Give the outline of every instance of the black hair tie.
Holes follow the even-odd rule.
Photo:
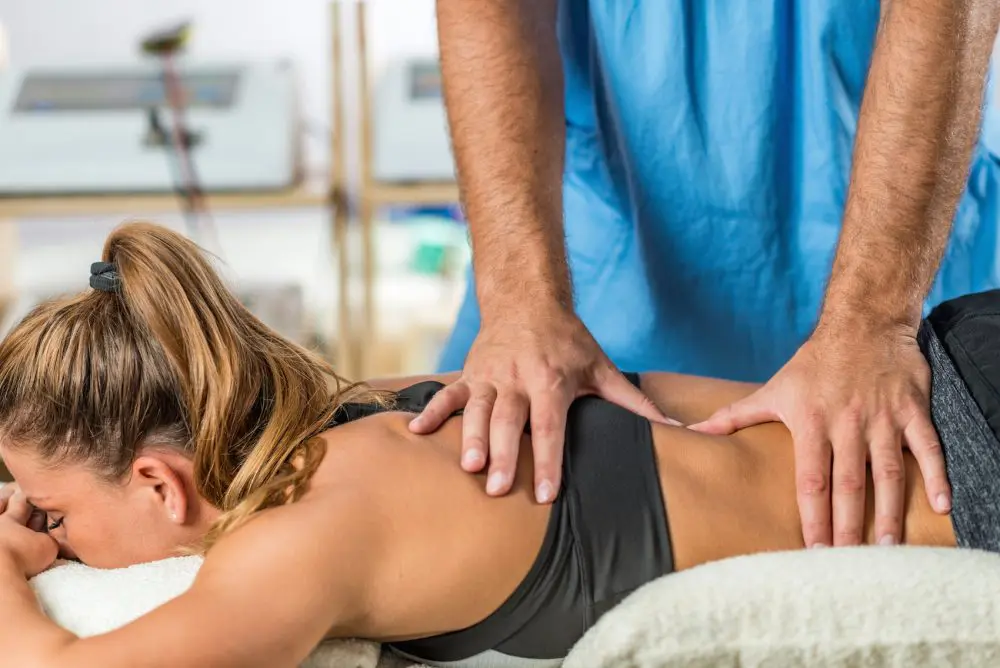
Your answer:
[[[89,281],[91,288],[104,292],[111,293],[116,293],[120,291],[121,285],[121,280],[116,267],[114,264],[103,262],[96,262],[91,265],[91,275]]]

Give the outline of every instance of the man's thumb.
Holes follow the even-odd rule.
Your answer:
[[[767,422],[771,422],[778,419],[766,396],[762,395],[763,388],[748,397],[718,409],[714,414],[704,421],[691,425],[687,428],[703,433],[718,435],[727,435],[744,428]]]

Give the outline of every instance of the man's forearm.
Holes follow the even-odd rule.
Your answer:
[[[561,187],[565,140],[562,70],[556,32],[556,0],[437,0],[437,14],[445,99],[465,211],[470,225],[479,299],[484,321],[511,307],[543,303],[572,308],[572,298],[563,231]]]
[[[958,200],[966,184],[971,153],[978,133],[984,83],[998,23],[997,0],[883,0],[883,12],[861,111],[843,227],[819,327],[848,321],[867,325],[917,327],[923,303],[941,260]]]

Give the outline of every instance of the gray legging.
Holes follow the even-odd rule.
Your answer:
[[[932,370],[931,415],[938,432],[945,456],[947,472],[953,493],[951,518],[959,547],[1000,552],[1000,442],[932,326],[925,320],[917,338]],[[994,357],[1000,353],[1000,339],[996,339]]]

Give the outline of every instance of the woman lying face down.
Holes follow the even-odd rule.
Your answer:
[[[330,394],[347,399],[360,391],[330,392],[327,384],[340,381],[320,360],[277,336],[249,314],[225,288],[194,246],[178,235],[151,225],[133,225],[116,232],[107,242],[106,255],[119,263],[92,277],[93,290],[39,306],[3,341],[0,376],[0,453],[30,503],[49,514],[50,532],[69,554],[97,567],[113,567],[168,557],[181,545],[196,545],[286,493],[298,496],[318,460],[318,443],[310,443],[336,409]],[[301,471],[290,466],[295,455],[303,455]],[[229,511],[212,533],[223,507]]]
[[[428,663],[473,667],[501,657],[512,665],[556,665],[592,623],[636,588],[661,575],[730,556],[801,547],[791,440],[782,425],[762,425],[724,438],[653,424],[596,398],[580,398],[569,413],[562,492],[549,506],[533,502],[529,435],[524,435],[512,494],[495,499],[484,494],[484,477],[460,470],[461,416],[455,416],[435,435],[414,436],[406,425],[448,377],[387,381],[379,387],[344,382],[323,360],[270,331],[239,304],[192,242],[159,226],[130,223],[108,237],[94,289],[37,307],[0,345],[0,452],[19,485],[0,516],[0,652],[15,666],[295,666],[325,637],[360,637],[388,642],[399,652]],[[118,567],[204,549],[207,557],[191,590],[120,630],[80,640],[44,618],[25,580],[50,566],[59,551],[94,567]],[[688,424],[755,389],[750,385],[664,373],[633,378],[663,411]],[[905,542],[954,546],[957,537],[948,518],[930,510],[916,464],[907,454],[900,469],[907,500]],[[873,508],[857,529],[856,542],[873,541]],[[45,512],[45,525],[30,526],[33,507]]]

